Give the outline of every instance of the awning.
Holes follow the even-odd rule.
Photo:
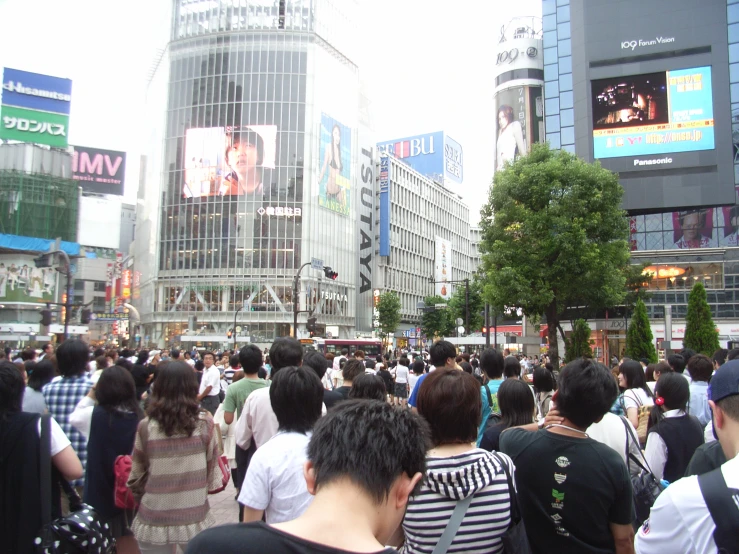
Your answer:
[[[46,252],[54,245],[55,241],[50,239],[46,239],[31,237],[13,235],[0,233],[0,248],[4,248],[14,250],[32,252]],[[80,254],[80,244],[71,242],[61,241],[60,249],[65,252],[70,256],[75,256]]]

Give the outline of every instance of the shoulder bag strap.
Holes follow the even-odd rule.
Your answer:
[[[467,511],[472,501],[474,495],[471,495],[458,501],[452,514],[437,544],[431,554],[445,554],[455,537]]]
[[[638,465],[641,469],[650,473],[653,473],[650,468],[643,453],[641,456],[641,460],[629,452],[629,437],[633,440],[635,444],[639,445],[639,441],[634,434],[631,427],[623,416],[621,416],[622,422],[626,428],[627,434],[627,441],[626,448],[627,460],[631,460]],[[639,448],[640,453],[642,448]]]
[[[39,473],[41,496],[41,517],[43,526],[48,525],[51,521],[52,488],[51,485],[51,441],[50,420],[51,416],[48,414],[42,414],[41,419]]]
[[[739,510],[733,498],[739,493],[736,489],[730,489],[726,483],[720,466],[711,472],[698,476],[698,481],[702,495],[716,527],[713,536],[715,542],[719,552],[736,552],[739,545],[739,535],[735,532],[739,526]]]
[[[515,489],[512,476],[508,469],[507,465],[503,459],[496,454],[494,455],[501,465],[506,476],[509,493],[511,510],[511,526],[517,523],[521,519],[520,508],[518,504],[517,493],[516,489]]]
[[[489,388],[489,382],[484,385],[485,390],[486,390],[489,407],[492,414],[493,405],[492,394]]]

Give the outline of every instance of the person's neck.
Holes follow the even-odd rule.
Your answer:
[[[245,378],[247,379],[254,380],[258,380],[260,379],[258,373],[250,374],[246,374],[245,372]]]
[[[451,443],[438,445],[430,449],[427,453],[428,456],[442,458],[451,457],[465,453],[476,448],[476,445],[473,441],[468,443]]]
[[[300,517],[292,521],[272,525],[277,529],[300,538],[338,549],[356,552],[376,552],[381,551],[389,537],[381,536],[383,532],[381,518],[382,512],[366,493],[346,479],[342,479],[323,486],[310,505]],[[351,522],[351,525],[336,525],[337,520]],[[331,533],[326,533],[326,529],[331,529]]]
[[[350,381],[345,379],[342,386],[347,387],[352,387],[352,381]]]
[[[586,428],[583,428],[576,425],[565,417],[559,426],[547,427],[547,431],[556,434],[577,438],[586,438]]]
[[[258,172],[254,169],[250,169],[243,175],[239,174],[239,186],[243,194],[253,194],[258,187],[261,183],[261,177]]]

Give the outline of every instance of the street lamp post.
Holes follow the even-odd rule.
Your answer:
[[[236,331],[237,317],[238,313],[244,308],[243,303],[236,311],[234,316],[233,335],[233,346],[234,352],[236,349]]]
[[[303,264],[299,269],[294,277],[293,288],[293,337],[297,339],[297,330],[299,307],[299,283],[300,275],[303,269],[312,264],[309,262]]]

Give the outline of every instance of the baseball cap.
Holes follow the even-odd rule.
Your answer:
[[[714,374],[708,387],[707,395],[710,400],[717,402],[729,396],[739,394],[739,360],[732,360],[721,366]]]

